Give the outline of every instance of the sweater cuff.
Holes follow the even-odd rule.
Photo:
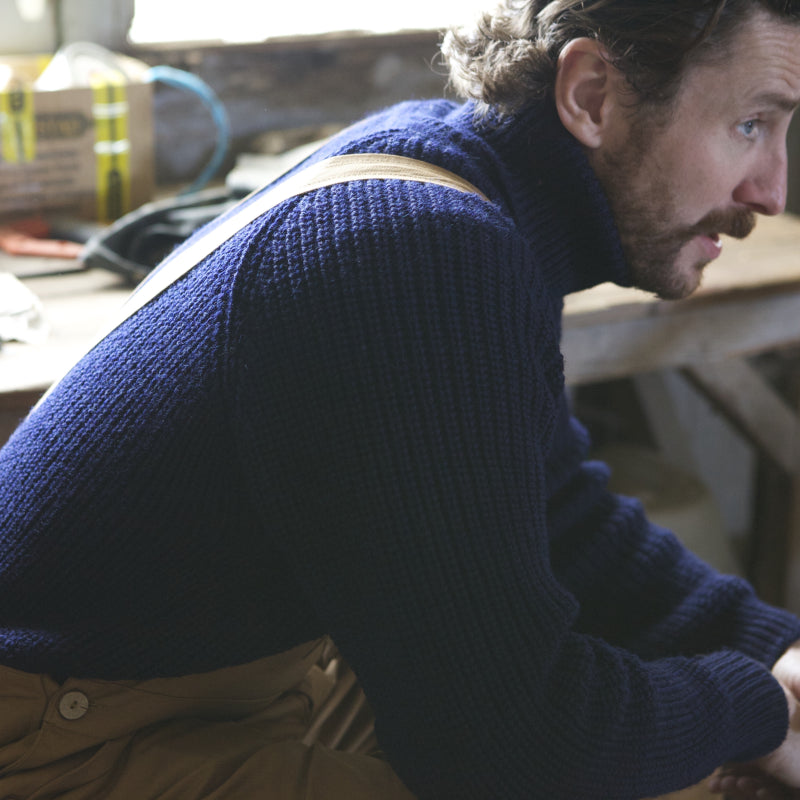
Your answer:
[[[720,729],[728,732],[728,751],[723,760],[748,761],[765,755],[778,748],[785,738],[788,730],[788,707],[783,689],[765,666],[736,652],[724,651],[703,657],[704,665],[715,678],[726,699],[728,710],[726,718],[721,721]]]

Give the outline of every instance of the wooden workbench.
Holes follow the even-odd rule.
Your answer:
[[[566,303],[563,344],[568,382],[575,384],[604,380],[656,369],[705,366],[800,342],[800,217],[762,218],[754,234],[743,242],[726,242],[721,258],[706,270],[703,287],[686,301],[662,302],[643,292],[607,284],[567,297]],[[8,342],[0,352],[0,393],[43,390],[71,361],[127,297],[132,288],[112,274],[101,270],[80,270],[74,262],[15,258],[0,254],[0,270],[15,273],[41,299],[52,333],[46,342],[35,346]]]

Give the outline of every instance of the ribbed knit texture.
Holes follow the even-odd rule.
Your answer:
[[[625,285],[628,276],[604,196],[583,155],[545,102],[499,128],[475,129],[470,107],[432,101],[398,106],[348,130],[315,158],[346,152],[390,152],[429,160],[464,176],[492,200],[440,187],[400,181],[352,182],[294,198],[252,224],[104,340],[25,422],[0,453],[0,663],[63,676],[132,679],[195,673],[260,658],[329,632],[353,665],[377,714],[379,738],[394,768],[421,799],[636,798],[663,793],[700,779],[725,760],[754,757],[778,746],[786,731],[784,696],[767,669],[800,631],[795,618],[759,602],[745,582],[716,574],[684,550],[672,535],[647,523],[637,502],[608,494],[604,466],[583,461],[589,441],[567,410],[559,342],[563,294],[608,279]]]

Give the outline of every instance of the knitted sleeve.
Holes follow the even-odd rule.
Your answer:
[[[612,495],[606,489],[608,469],[597,462],[584,462],[550,508],[550,530],[560,532],[556,538],[551,535],[551,562],[560,582],[578,600],[581,610],[576,627],[651,659],[679,653],[696,654],[724,648],[736,649],[770,667],[792,642],[800,638],[800,624],[794,615],[759,601],[749,583],[735,576],[722,575],[690,553],[671,532],[648,522],[638,500]]]
[[[579,629],[579,601],[553,570],[549,546],[544,467],[556,410],[553,371],[558,369],[558,349],[547,298],[531,272],[527,248],[493,206],[448,190],[372,183],[337,186],[294,201],[283,224],[251,242],[236,291],[229,366],[238,444],[266,535],[285,559],[304,595],[355,669],[376,712],[379,739],[398,775],[421,798],[633,798],[662,793],[700,779],[725,760],[755,756],[778,746],[786,731],[785,699],[764,665],[733,651],[649,660]]]

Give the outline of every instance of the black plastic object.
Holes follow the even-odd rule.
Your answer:
[[[211,189],[148,203],[123,216],[106,228],[90,237],[85,245],[82,261],[85,266],[103,268],[124,276],[131,283],[138,283],[176,247],[203,225],[220,215],[244,196],[227,189]]]

